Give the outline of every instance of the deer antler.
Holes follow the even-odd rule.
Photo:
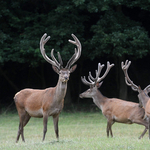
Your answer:
[[[60,54],[58,51],[58,55],[59,63],[57,60],[54,56],[54,49],[51,50],[51,58],[53,59],[51,59],[46,55],[45,51],[44,46],[46,43],[50,38],[50,37],[49,35],[46,39],[47,34],[45,33],[42,37],[40,41],[40,47],[41,53],[44,58],[46,61],[54,66],[56,66],[58,69],[63,68],[63,62]],[[77,46],[77,50],[75,47],[75,52],[68,62],[65,68],[67,69],[71,69],[69,68],[80,58],[81,52],[81,44],[77,37],[73,34],[72,33],[72,37],[73,37],[75,41],[69,40],[69,42],[76,45]]]
[[[147,95],[150,91],[150,85],[148,85],[144,90]]]
[[[115,65],[113,64],[110,65],[110,62],[108,60],[107,65],[107,69],[102,77],[98,78],[97,81],[98,82],[102,81],[106,76],[111,68]]]
[[[77,46],[77,50],[75,47],[75,53],[74,54],[70,59],[67,64],[65,68],[69,68],[68,69],[79,59],[81,55],[81,51],[82,47],[80,42],[77,37],[73,34],[71,34],[71,35],[75,41],[69,40],[68,41],[73,44]]]
[[[40,47],[41,53],[44,58],[46,61],[54,66],[55,66],[59,69],[60,68],[62,64],[58,63],[58,62],[54,56],[53,51],[54,53],[54,49],[51,50],[51,56],[53,60],[52,60],[46,55],[44,46],[46,43],[50,38],[50,37],[49,35],[46,39],[47,34],[45,33],[41,38],[40,43]]]
[[[129,67],[131,63],[131,61],[126,60],[125,65],[124,62],[121,62],[121,66],[123,71],[125,75],[125,81],[128,86],[132,86],[131,87],[134,91],[138,91],[138,86],[133,83],[133,80],[132,82],[128,75],[128,71],[127,73]]]
[[[92,86],[96,85],[96,83],[101,82],[106,76],[111,68],[112,66],[113,68],[114,64],[109,65],[111,64],[108,62],[107,63],[107,69],[103,76],[100,78],[99,77],[100,74],[102,69],[104,66],[104,64],[101,65],[101,63],[98,63],[98,70],[94,71],[96,72],[96,77],[94,78],[91,74],[91,72],[89,72],[89,76],[88,77],[89,81],[86,80],[85,76],[83,77],[81,77],[82,82],[87,85]]]

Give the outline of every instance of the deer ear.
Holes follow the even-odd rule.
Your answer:
[[[138,86],[138,92],[140,93],[142,90],[140,86]]]
[[[71,74],[74,70],[75,72],[75,70],[77,67],[77,65],[73,65],[75,66],[71,67],[70,72]]]
[[[52,65],[53,70],[58,74],[59,74],[59,69],[55,66]]]
[[[103,82],[104,81],[101,82],[96,84],[97,88],[100,88]]]

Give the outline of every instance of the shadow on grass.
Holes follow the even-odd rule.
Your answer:
[[[73,141],[69,140],[61,140],[57,141],[58,140],[49,142],[45,143],[47,144],[63,144],[66,143],[64,144],[69,143],[73,143]]]

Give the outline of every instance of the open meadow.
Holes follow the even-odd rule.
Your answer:
[[[41,117],[41,119],[35,118],[31,118],[31,119],[24,129],[24,134],[26,142],[22,142],[21,137],[18,143],[15,143],[16,138],[18,129],[19,119],[17,113],[10,113],[4,114],[4,113],[0,115],[0,150],[122,150],[126,149],[133,150],[150,150],[150,141],[148,138],[148,131],[145,135],[143,139],[139,140],[138,138],[144,129],[144,126],[139,125],[135,124],[129,125],[124,124],[116,123],[112,126],[112,129],[114,136],[113,138],[107,138],[106,133],[106,120],[103,115],[99,112],[75,112],[73,113],[63,112],[60,114],[59,125],[59,132],[60,138],[58,143],[55,136],[52,118],[53,117],[49,117],[48,125],[48,129],[45,140],[46,141],[42,142],[43,130],[43,121]]]

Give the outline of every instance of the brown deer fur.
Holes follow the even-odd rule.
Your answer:
[[[101,80],[105,77],[108,72],[107,70],[104,76],[104,74],[102,78],[99,78],[100,71],[98,71],[99,73],[96,74],[96,78],[91,77],[90,72],[88,78],[90,81],[90,82],[85,79],[85,77],[83,78],[81,78],[83,83],[90,86],[90,88],[86,91],[81,94],[80,93],[80,98],[92,98],[94,103],[100,108],[103,114],[107,119],[107,137],[109,137],[109,132],[113,138],[113,135],[111,127],[115,122],[128,124],[137,123],[137,124],[145,126],[145,128],[143,132],[139,138],[142,138],[146,132],[148,127],[148,124],[146,120],[143,120],[145,113],[144,109],[139,107],[139,104],[132,102],[127,101],[115,98],[108,98],[102,95],[100,91],[98,89],[102,84]],[[100,65],[99,63],[98,68],[98,70],[101,70],[104,65]],[[107,69],[112,67],[114,65],[109,65],[109,63],[107,63]]]
[[[125,77],[126,84],[131,87],[133,91],[137,91],[139,94],[138,93],[139,103],[139,107],[144,107],[145,111],[145,115],[143,119],[147,122],[148,122],[149,136],[149,140],[150,138],[150,96],[149,98],[148,94],[150,91],[150,85],[149,85],[146,87],[145,88],[143,91],[140,86],[135,85],[131,79],[129,78],[128,73],[128,69],[131,63],[131,61],[126,60],[125,64],[123,61],[121,64],[122,69],[124,73]]]
[[[43,140],[45,139],[46,131],[47,133],[47,128],[48,116],[52,116],[53,118],[54,127],[57,139],[59,138],[58,125],[59,115],[63,108],[64,104],[64,98],[66,94],[67,88],[67,83],[69,79],[70,73],[71,73],[76,69],[77,65],[71,66],[80,58],[81,52],[81,45],[79,41],[76,36],[72,34],[72,38],[73,37],[75,41],[70,40],[68,41],[77,46],[77,48],[74,54],[70,59],[67,64],[65,68],[63,68],[63,63],[60,55],[58,52],[59,63],[56,59],[53,54],[53,50],[52,48],[51,55],[52,59],[48,58],[48,57],[45,52],[44,46],[47,41],[50,39],[49,35],[46,39],[47,34],[44,34],[41,39],[40,44],[40,46],[41,52],[45,60],[51,64],[54,70],[59,76],[58,82],[56,86],[57,87],[53,87],[42,90],[32,89],[26,89],[22,90],[15,95],[14,99],[19,116],[20,120],[17,138],[16,137],[16,141],[17,143],[21,134],[21,136],[23,141],[25,141],[24,136],[23,129],[24,131],[24,126],[27,124],[31,117],[35,117],[39,118],[43,117],[43,123],[44,127],[43,132]]]

